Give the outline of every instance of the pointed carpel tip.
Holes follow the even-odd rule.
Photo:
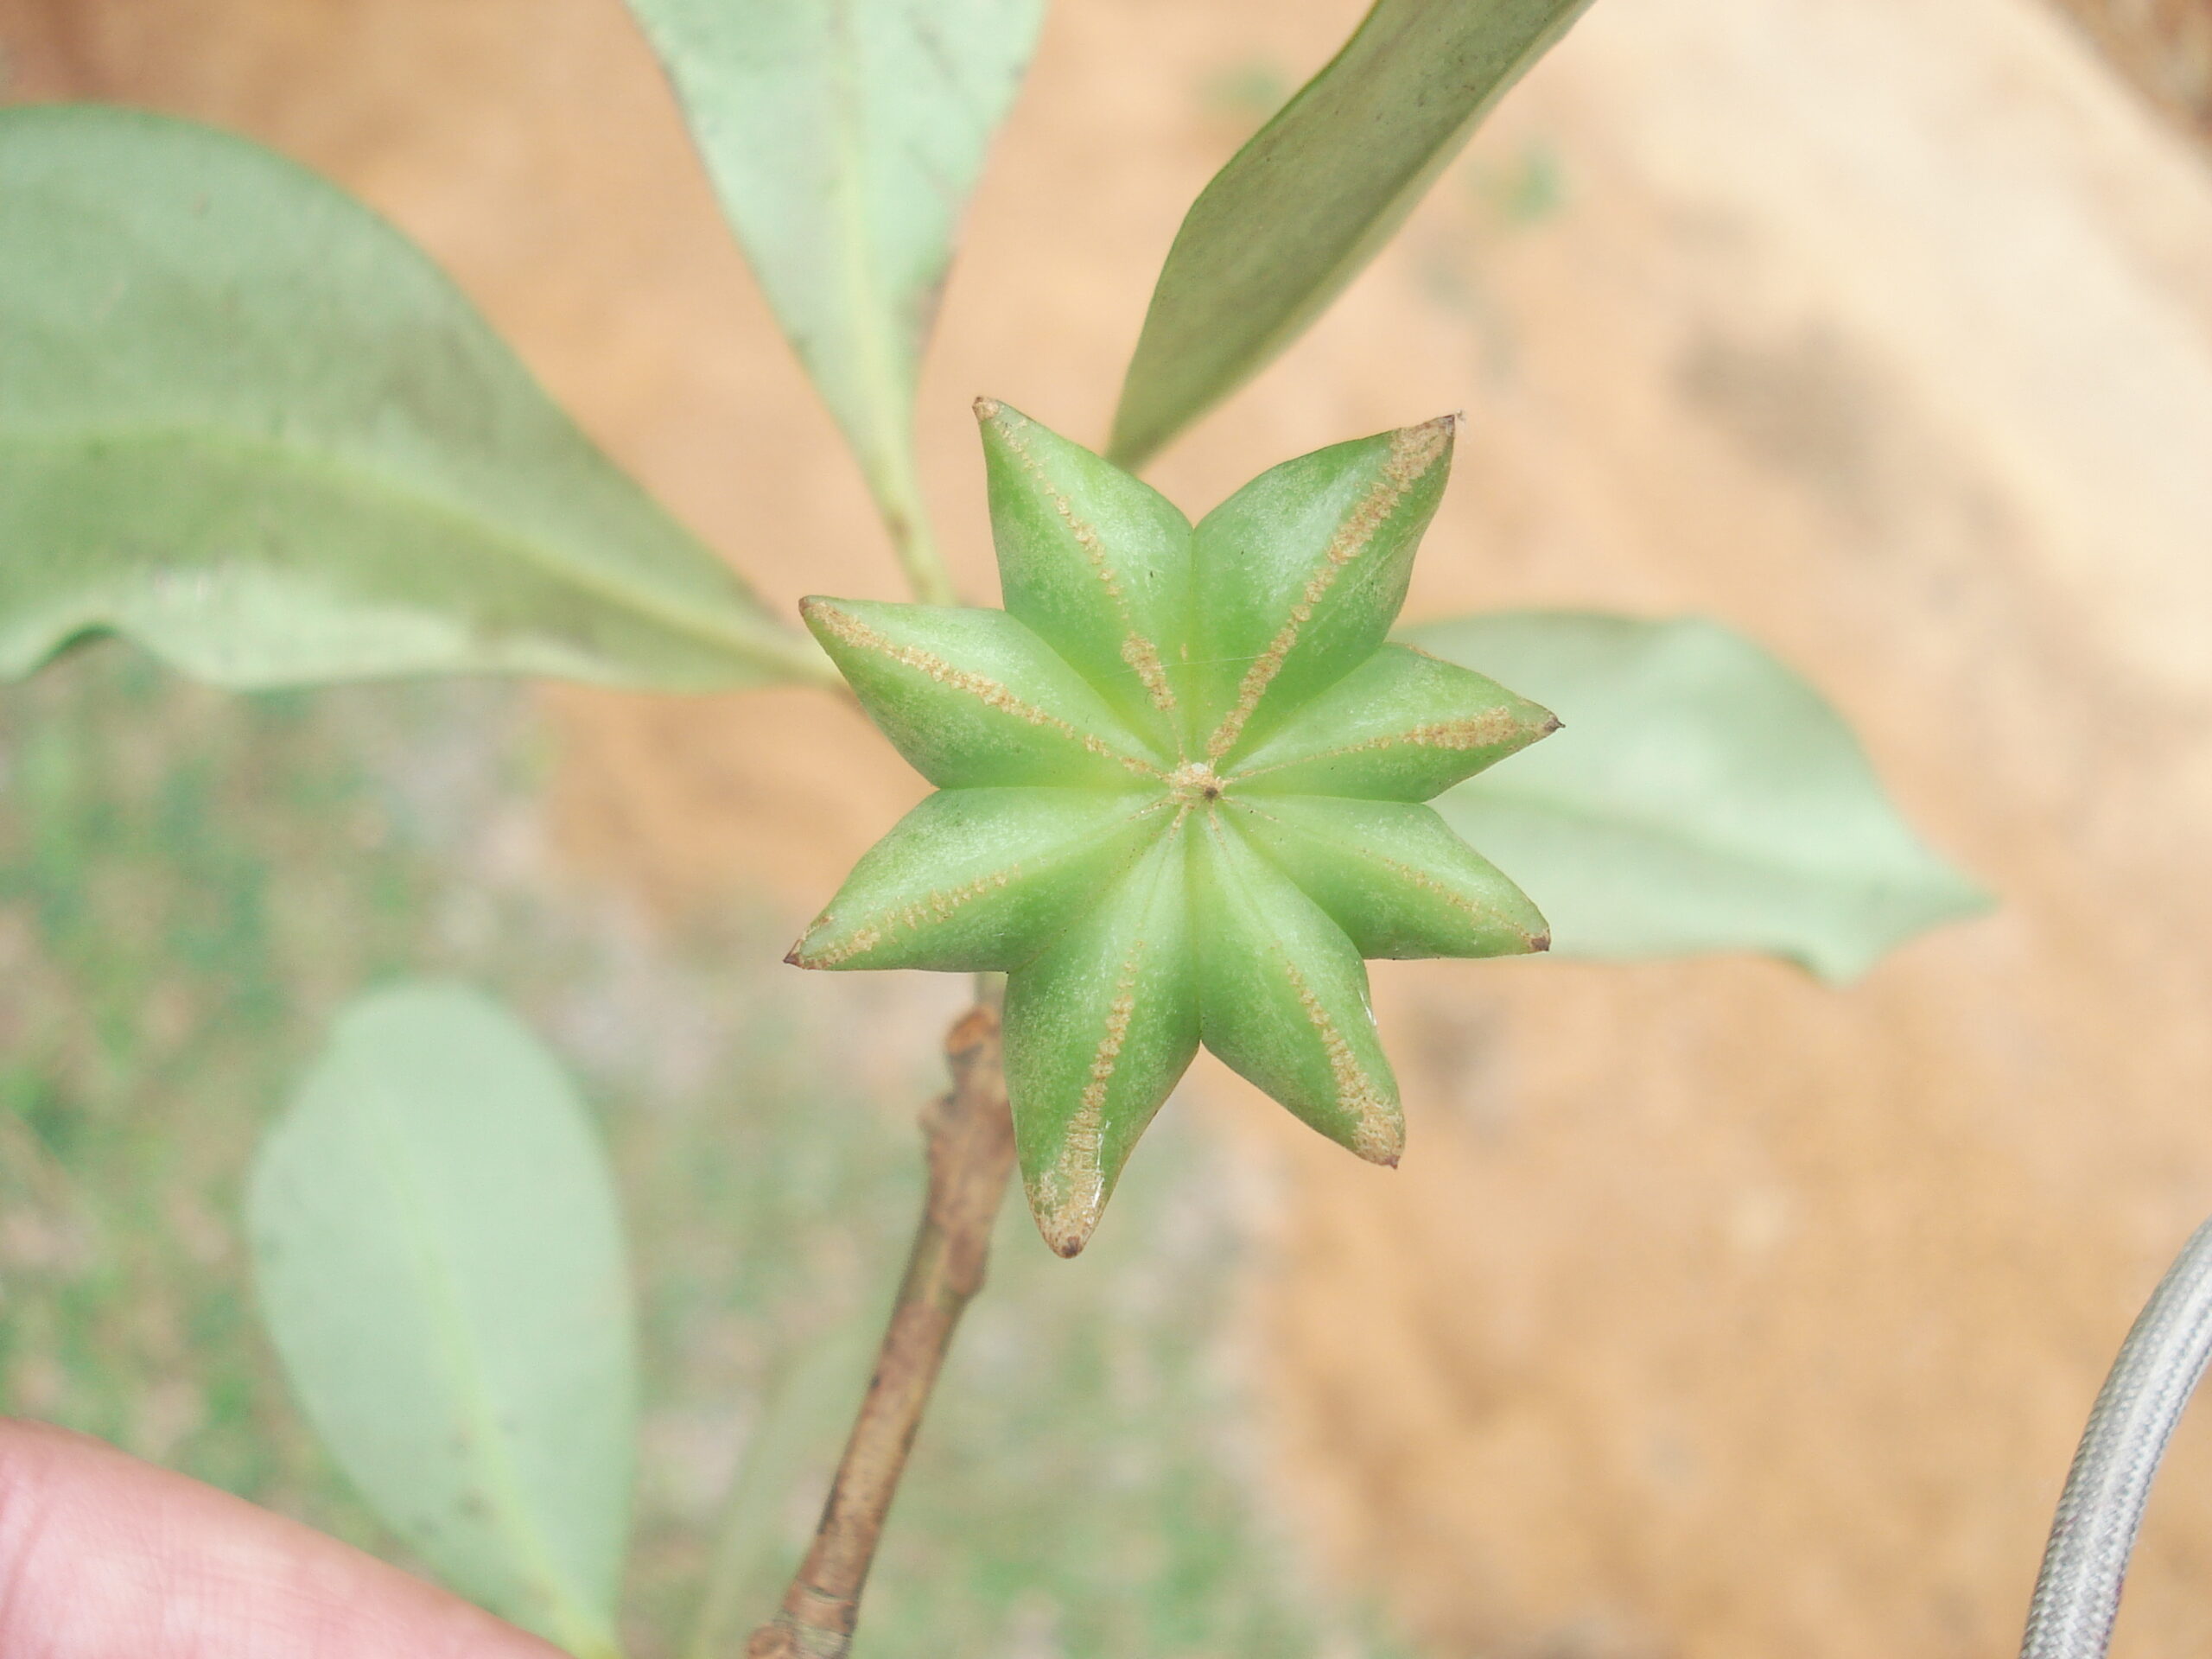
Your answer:
[[[1528,946],[1529,953],[1535,954],[1548,953],[1552,946],[1552,933],[1547,929],[1530,936]]]
[[[1082,1252],[1096,1226],[1097,1217],[1096,1212],[1080,1216],[1065,1214],[1036,1216],[1040,1233],[1047,1245],[1057,1255],[1064,1259],[1072,1259]]]
[[[1402,1122],[1394,1114],[1381,1122],[1371,1120],[1363,1125],[1348,1146],[1363,1160],[1382,1167],[1395,1168],[1404,1150],[1404,1131]]]
[[[783,959],[785,964],[803,968],[808,965],[804,959],[802,952],[804,943],[803,938],[791,948]]]
[[[1457,414],[1446,414],[1388,434],[1389,455],[1386,471],[1402,487],[1447,461],[1454,447],[1456,426],[1462,417]]]
[[[1084,1249],[1103,1212],[1103,1201],[1090,1203],[1059,1199],[1033,1184],[1025,1183],[1033,1217],[1046,1246],[1063,1259],[1072,1259]]]
[[[973,401],[971,407],[976,416],[980,423],[988,423],[998,419],[1002,410],[1002,406],[999,401],[987,396],[978,396]]]

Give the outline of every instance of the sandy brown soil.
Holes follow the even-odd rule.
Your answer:
[[[1194,510],[1283,454],[1453,407],[1471,418],[1412,608],[1544,602],[1716,613],[1771,642],[1845,708],[1914,818],[2003,896],[1999,914],[1921,942],[1844,994],[1764,963],[1399,964],[1377,972],[1379,1001],[1407,1077],[1414,1147],[1395,1176],[1360,1167],[1205,1071],[1206,1109],[1287,1173],[1275,1265],[1254,1296],[1283,1492],[1339,1573],[1375,1586],[1437,1654],[1917,1659],[2004,1650],[2014,1640],[2050,1507],[2101,1369],[2163,1262],[2212,1199],[2212,173],[2054,17],[2027,0],[1605,0],[1319,332],[1160,464],[1156,480]],[[783,602],[806,590],[890,594],[894,573],[846,461],[729,247],[652,68],[611,0],[0,0],[0,28],[24,92],[81,87],[242,126],[338,175],[435,249],[589,427]],[[1357,16],[1356,0],[1065,0],[979,205],[925,392],[925,463],[944,531],[975,592],[990,589],[967,398],[987,390],[1074,434],[1098,435],[1166,242],[1243,118],[1205,89],[1255,66],[1303,74]],[[796,693],[683,704],[561,691],[566,819],[578,857],[671,903],[765,883],[804,910],[918,790],[856,718]],[[2212,1642],[2212,1427],[2194,1425],[2163,1482],[2122,1623],[2121,1654],[2191,1652]],[[1531,151],[1556,158],[1564,205],[1533,223],[1499,206]]]
[[[2212,143],[2212,0],[2060,0],[2139,88],[2185,129]]]

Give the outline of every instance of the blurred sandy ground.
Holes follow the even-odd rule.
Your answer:
[[[1194,512],[1278,457],[1453,407],[1471,417],[1413,610],[1554,602],[1715,613],[1772,643],[1847,711],[1916,822],[2003,895],[2001,913],[1919,943],[1844,995],[1749,960],[1611,969],[1551,963],[1387,965],[1378,995],[1407,1080],[1414,1148],[1395,1177],[1354,1164],[1205,1070],[1203,1107],[1286,1172],[1276,1268],[1254,1292],[1281,1491],[1327,1560],[1446,1656],[1953,1656],[2010,1648],[2074,1434],[2131,1313],[2212,1193],[2212,173],[2054,14],[2023,0],[1603,0],[1327,323],[1159,467],[1157,481]],[[94,92],[251,130],[362,191],[429,245],[610,448],[785,602],[804,591],[892,594],[893,571],[846,461],[728,245],[654,70],[613,0],[0,0],[16,95]],[[930,375],[923,417],[931,493],[971,590],[990,591],[968,398],[986,390],[1077,435],[1100,435],[1158,263],[1187,200],[1253,122],[1236,90],[1306,73],[1357,17],[1356,0],[1058,0],[1036,73],[980,199]],[[577,860],[673,907],[766,883],[807,910],[917,789],[858,721],[798,693],[686,703],[562,691],[563,819]],[[2162,1483],[2121,1624],[2123,1655],[2200,1652],[2212,1641],[2212,1419],[2199,1417]]]
[[[2143,92],[2175,119],[2212,143],[2212,0],[2061,0]]]

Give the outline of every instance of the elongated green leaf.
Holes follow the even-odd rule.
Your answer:
[[[1757,950],[1795,959],[1831,982],[1855,978],[1888,950],[1923,930],[1986,908],[1986,896],[1925,848],[1892,808],[1849,729],[1812,689],[1755,644],[1696,618],[1657,622],[1590,614],[1524,613],[1452,620],[1407,630],[1413,643],[1495,677],[1557,712],[1564,728],[1535,748],[1450,791],[1435,803],[1447,821],[1525,889],[1551,922],[1555,953],[1609,958]]]
[[[604,1156],[573,1086],[530,1033],[497,1005],[462,986],[421,982],[368,995],[347,1011],[297,1099],[265,1139],[253,1174],[248,1206],[262,1309],[305,1410],[341,1465],[397,1532],[465,1595],[582,1656],[610,1656],[627,1525],[635,1414],[632,1333],[620,1224]]]
[[[0,111],[0,677],[24,675],[77,633],[109,628],[130,635],[188,673],[246,687],[425,672],[522,672],[664,689],[705,689],[830,675],[808,642],[773,623],[740,581],[607,461],[545,396],[456,289],[390,226],[315,175],[249,143],[189,124],[118,109],[63,106]]]
[[[912,452],[916,376],[962,214],[994,132],[1010,105],[1041,24],[1046,0],[629,0],[676,87],[719,196],[781,325],[846,435],[928,602],[950,601],[933,552],[913,556],[912,540],[926,537]]]
[[[1133,468],[1260,369],[1300,334],[1378,251],[1499,97],[1566,31],[1591,0],[1379,0],[1346,45],[1211,181],[1187,213],[1164,266],[1121,397],[1109,454]]]

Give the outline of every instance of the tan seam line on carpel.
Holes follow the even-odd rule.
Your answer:
[[[1018,862],[1002,870],[991,872],[955,887],[937,891],[884,914],[861,928],[842,944],[804,959],[809,968],[830,969],[875,948],[897,932],[948,919],[953,913],[976,898],[1006,887],[1022,872]],[[826,911],[816,926],[834,924],[834,917]]]
[[[1343,570],[1363,553],[1391,512],[1443,453],[1453,427],[1453,417],[1446,417],[1393,433],[1382,474],[1338,528],[1286,623],[1247,671],[1239,687],[1236,702],[1207,743],[1209,759],[1218,759],[1231,748],[1319,605]]]
[[[1163,714],[1172,715],[1178,707],[1155,642],[1133,627],[1122,642],[1119,653],[1136,675],[1158,709]]]
[[[1021,427],[1003,417],[1003,407],[994,401],[983,404],[984,418],[997,425],[1009,448],[1029,477],[1050,501],[1087,559],[1119,615],[1127,632],[1119,653],[1138,677],[1154,704],[1163,714],[1173,715],[1177,706],[1156,645],[1137,628],[1122,582],[1094,526],[1077,514],[1066,496],[1054,486],[1026,441],[1022,429],[1030,423],[1021,416]]]
[[[1230,774],[1235,780],[1243,781],[1289,767],[1405,746],[1464,752],[1491,747],[1505,742],[1518,733],[1521,724],[1510,711],[1500,709],[1457,721],[1434,721],[1267,766]]]
[[[1147,944],[1141,937],[1130,952],[1118,977],[1105,1033],[1092,1058],[1090,1073],[1046,1186],[1052,1225],[1046,1230],[1055,1243],[1079,1237],[1096,1218],[1103,1183],[1103,1156],[1106,1097],[1135,1014],[1136,979]]]
[[[897,643],[857,619],[830,606],[820,606],[816,612],[841,640],[857,648],[879,652],[894,661],[923,672],[939,683],[975,696],[988,706],[1030,723],[1063,732],[1089,752],[1115,760],[1133,772],[1153,778],[1161,775],[1159,766],[1128,754],[1066,721],[1020,698],[1001,683],[950,664],[931,652]]]
[[[1322,1043],[1338,1091],[1338,1104],[1356,1117],[1351,1148],[1361,1157],[1371,1162],[1395,1163],[1400,1143],[1389,1102],[1363,1068],[1351,1046],[1288,953],[1281,953],[1279,958],[1307,1018]]]
[[[1506,928],[1529,944],[1533,944],[1533,936],[1497,912],[1437,879],[1434,875],[1414,866],[1406,864],[1378,853],[1369,854],[1376,862],[1410,884],[1441,899],[1477,924]]]
[[[1135,1014],[1136,982],[1148,943],[1141,932],[1117,976],[1115,1000],[1109,1008],[1107,1031],[1092,1058],[1090,1071],[1060,1153],[1051,1169],[1029,1186],[1030,1197],[1049,1243],[1062,1255],[1080,1248],[1103,1208],[1104,1179],[1103,1157],[1105,1098]],[[1160,881],[1165,879],[1165,865],[1155,874],[1144,910],[1147,918],[1156,906]],[[1171,839],[1178,833],[1191,808],[1180,805],[1166,833]]]
[[[1388,1100],[1363,1068],[1350,1045],[1287,950],[1275,939],[1274,953],[1322,1045],[1338,1091],[1338,1103],[1357,1120],[1351,1148],[1367,1161],[1395,1166],[1401,1147],[1403,1132]],[[1217,841],[1227,830],[1217,817],[1213,820]]]

